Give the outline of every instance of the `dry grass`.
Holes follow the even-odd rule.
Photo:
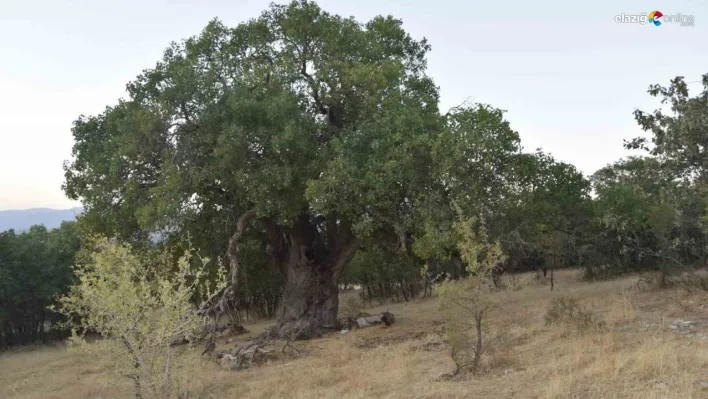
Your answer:
[[[530,278],[523,279],[526,286],[511,293],[509,301],[503,309],[489,315],[495,330],[507,332],[497,350],[486,359],[484,373],[476,377],[464,376],[451,382],[438,378],[453,367],[444,338],[444,328],[433,299],[366,309],[371,314],[388,309],[396,315],[396,324],[388,328],[378,326],[297,344],[302,356],[280,354],[266,365],[239,372],[222,371],[215,365],[205,368],[198,381],[219,397],[260,398],[566,398],[706,398],[708,393],[695,384],[699,380],[708,380],[708,340],[674,334],[667,328],[673,319],[708,320],[708,295],[674,290],[643,292],[634,289],[636,278],[597,283],[581,283],[576,272],[556,272],[556,291],[550,292],[548,286]],[[129,386],[106,386],[107,377],[100,367],[57,346],[25,349],[0,355],[0,398],[74,398],[129,397]],[[543,318],[551,298],[570,295],[608,321],[607,331],[587,334],[574,334],[557,327],[545,325]],[[248,326],[254,335],[268,323],[262,322]],[[222,346],[232,346],[234,338],[220,342]]]

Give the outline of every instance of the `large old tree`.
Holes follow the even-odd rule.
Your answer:
[[[82,200],[87,210],[84,220],[105,234],[140,243],[157,231],[174,239],[189,236],[193,244],[213,255],[228,254],[233,292],[248,279],[241,250],[245,239],[255,242],[265,256],[260,267],[278,271],[286,281],[276,318],[281,326],[307,318],[323,327],[337,324],[338,280],[349,260],[361,246],[371,242],[399,252],[410,251],[416,238],[435,241],[435,222],[449,217],[451,199],[475,209],[503,198],[505,164],[519,152],[519,137],[505,122],[501,111],[485,106],[459,107],[443,114],[438,110],[439,90],[426,74],[426,53],[431,49],[425,40],[416,41],[402,29],[401,20],[379,16],[364,24],[327,13],[311,2],[299,1],[285,6],[273,5],[259,17],[231,28],[213,20],[200,35],[169,47],[161,61],[128,84],[129,97],[96,116],[78,118],[74,126],[74,159],[65,165],[67,196]]]

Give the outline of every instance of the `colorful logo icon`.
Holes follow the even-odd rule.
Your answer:
[[[649,15],[649,23],[652,23],[657,26],[659,26],[663,23],[659,20],[663,17],[663,14],[659,11],[652,11]]]

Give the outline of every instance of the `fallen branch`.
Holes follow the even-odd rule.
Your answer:
[[[285,344],[281,351],[283,354],[287,348],[298,354],[300,353],[292,344],[295,340],[300,339],[304,335],[308,335],[313,328],[312,321],[302,321],[289,324],[280,328],[272,327],[268,328],[256,338],[250,341],[246,342],[231,350],[222,352],[216,354],[216,358],[220,360],[222,367],[232,370],[241,370],[249,367],[264,360],[266,356],[274,351],[274,347],[278,341],[285,341]]]
[[[248,330],[242,326],[238,324],[227,323],[222,325],[218,325],[210,323],[202,329],[202,331],[197,334],[196,333],[194,338],[190,340],[183,336],[175,339],[170,343],[170,347],[176,346],[183,345],[187,344],[191,342],[199,342],[203,341],[206,337],[214,334],[223,332],[227,330],[231,330],[238,334],[243,334],[248,332]]]

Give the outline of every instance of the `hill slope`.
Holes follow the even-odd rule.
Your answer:
[[[59,209],[37,208],[22,210],[8,210],[0,211],[0,231],[5,231],[13,228],[17,232],[27,231],[32,225],[44,225],[47,229],[51,229],[59,227],[63,221],[73,221],[77,216],[83,212],[83,208],[79,207],[68,209]]]
[[[582,280],[580,271],[563,270],[555,273],[555,289],[551,293],[548,279],[530,274],[517,276],[519,291],[494,293],[503,307],[489,314],[484,335],[488,339],[480,374],[476,376],[463,373],[451,379],[450,374],[454,369],[444,320],[434,297],[403,303],[387,303],[365,311],[374,315],[388,310],[396,315],[396,323],[390,327],[376,326],[328,335],[320,339],[293,342],[294,351],[286,351],[279,346],[272,348],[268,362],[241,372],[224,370],[215,364],[197,362],[181,373],[195,373],[188,386],[190,394],[200,398],[233,397],[244,399],[269,398],[347,398],[428,399],[473,398],[557,399],[562,398],[593,399],[605,398],[624,399],[695,399],[707,397],[706,370],[708,366],[708,314],[704,308],[708,300],[705,291],[686,292],[682,289],[638,289],[638,277],[590,283]],[[0,356],[0,398],[134,398],[132,382],[126,379],[108,385],[111,377],[98,359],[84,357],[60,344],[11,351]],[[606,323],[606,329],[578,331],[571,325],[546,325],[544,316],[552,300],[569,294]],[[240,336],[227,334],[218,339],[218,350],[232,349],[261,332],[275,320],[255,320],[244,324],[251,332]],[[696,331],[683,333],[672,320],[692,322]],[[198,344],[193,353],[197,359],[204,348]],[[344,292],[341,296],[358,298],[357,292]]]

